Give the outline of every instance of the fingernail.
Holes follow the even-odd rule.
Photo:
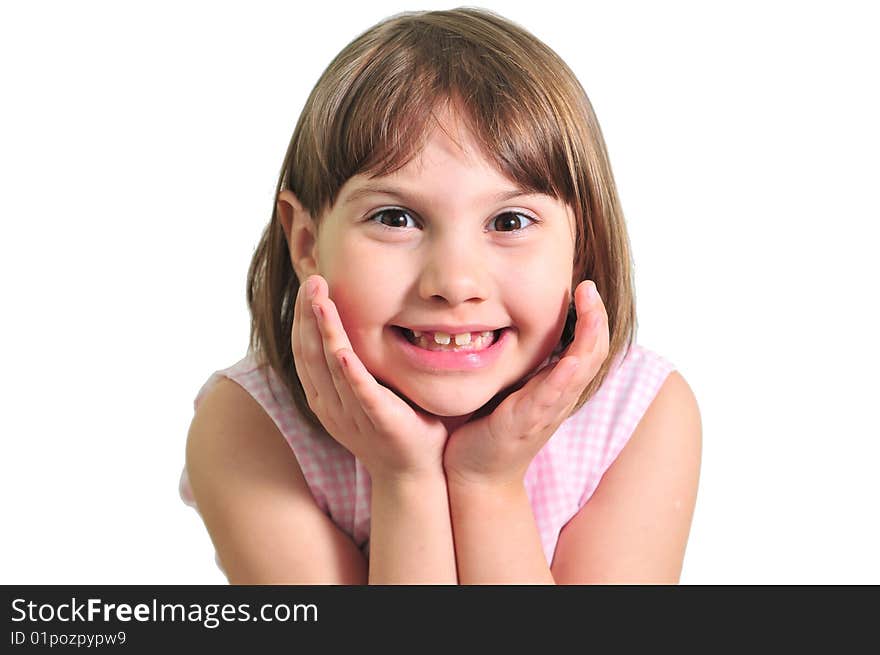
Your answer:
[[[587,285],[587,289],[585,293],[587,301],[591,303],[594,302],[597,296],[597,292],[595,283],[591,282]]]
[[[309,298],[314,298],[317,292],[318,288],[318,284],[316,280],[311,280],[307,285],[307,294]]]
[[[319,322],[321,322],[323,318],[323,311],[320,305],[314,304],[313,303],[312,308],[316,318]]]

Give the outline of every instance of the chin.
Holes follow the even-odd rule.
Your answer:
[[[421,398],[417,399],[410,398],[410,401],[426,412],[434,415],[440,417],[450,418],[459,417],[471,414],[483,406],[489,399],[466,402],[445,402],[434,399]]]
[[[472,414],[491,400],[493,396],[489,394],[472,395],[468,397],[449,397],[441,398],[431,394],[431,388],[424,392],[411,389],[400,389],[385,383],[391,390],[413,408],[439,417],[448,418],[460,417]]]

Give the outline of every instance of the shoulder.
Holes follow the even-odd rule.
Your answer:
[[[315,503],[294,453],[273,420],[247,390],[231,379],[221,378],[203,395],[189,430],[186,451],[186,466],[193,496],[225,570],[231,583],[264,584],[288,583],[292,584],[359,583],[365,578],[365,561],[351,539],[339,530]]]
[[[286,462],[285,468],[289,468],[289,463],[295,463],[295,458],[274,422],[253,396],[237,382],[227,377],[222,377],[201,396],[189,431],[187,442],[187,465],[191,455],[199,456],[194,463],[198,464],[206,459],[219,457],[222,453],[236,452],[247,459],[260,459],[271,454]]]
[[[593,495],[561,532],[553,565],[554,577],[565,582],[676,583],[679,579],[696,500],[702,448],[702,430],[700,413],[693,390],[679,372],[671,371],[666,376],[623,449],[606,471]]]
[[[639,390],[642,394],[649,393],[653,395],[666,380],[671,373],[675,371],[675,366],[663,356],[639,344],[633,344],[625,353],[620,355],[617,365],[613,367],[609,376],[617,382],[616,386],[629,389],[634,388]]]
[[[274,423],[250,392],[232,378],[223,376],[218,378],[207,390],[200,392],[190,433],[192,436],[193,430],[200,432],[199,427],[220,427],[232,421],[232,426],[246,425],[251,428],[259,428],[267,432],[270,427],[277,429]],[[224,434],[232,430],[222,430]]]
[[[640,445],[647,444],[666,453],[675,454],[686,457],[690,472],[698,473],[702,447],[702,419],[695,394],[686,380],[678,371],[674,370],[670,372],[633,435]]]
[[[588,480],[580,491],[579,507],[591,497],[600,478],[628,444],[639,427],[651,422],[662,404],[687,402],[681,395],[690,389],[672,363],[660,355],[638,344],[634,344],[628,350],[617,355],[601,385],[584,405],[569,417],[568,430],[562,434],[569,436],[568,448],[590,451],[585,474]],[[651,417],[647,415],[653,406]]]
[[[601,385],[591,399],[584,406],[586,416],[597,413],[613,416],[617,429],[614,436],[616,440],[629,437],[646,412],[650,403],[660,396],[660,390],[675,371],[675,366],[662,356],[638,344],[633,344],[629,349],[617,355]]]
[[[660,441],[669,447],[694,449],[698,451],[701,443],[701,416],[695,395],[688,383],[678,370],[672,370],[666,377],[638,425],[630,441]]]
[[[292,451],[286,443],[278,428],[253,396],[239,384],[230,378],[222,377],[202,395],[188,433],[186,449],[186,467],[200,511],[204,514],[204,496],[209,493],[221,494],[223,489],[246,484],[255,474],[272,475],[284,480],[287,488],[298,495],[309,493],[301,470]]]

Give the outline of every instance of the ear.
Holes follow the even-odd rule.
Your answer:
[[[317,227],[310,213],[306,211],[294,193],[286,188],[279,193],[276,207],[278,217],[286,238],[292,265],[301,283],[310,275],[318,273],[317,242]]]

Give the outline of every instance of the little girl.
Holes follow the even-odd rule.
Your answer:
[[[636,344],[632,265],[626,229],[599,125],[579,81],[555,52],[522,28],[486,10],[467,9],[399,14],[375,25],[344,48],[321,76],[305,105],[284,159],[271,218],[250,264],[247,299],[253,321],[247,357],[211,376],[197,395],[180,490],[184,501],[198,509],[215,546],[219,565],[232,584],[678,583],[697,493],[701,448],[701,423],[693,393],[668,361]]]

